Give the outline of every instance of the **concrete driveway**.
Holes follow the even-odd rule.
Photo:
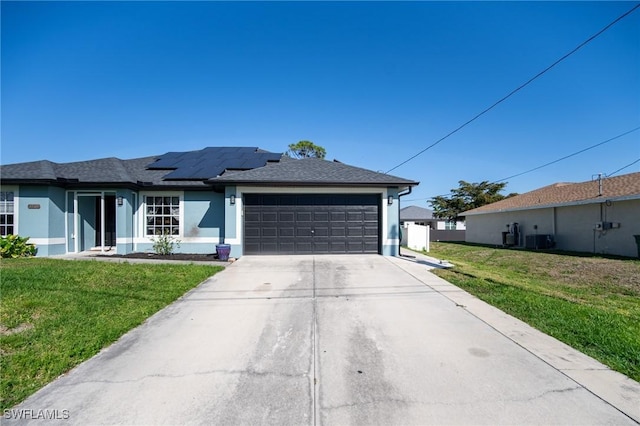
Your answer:
[[[8,424],[10,417],[58,416],[60,424],[270,424],[278,425],[419,424],[635,424],[640,418],[638,384],[488,306],[429,273],[424,265],[401,259],[373,256],[244,257],[85,363],[38,392],[2,419]]]

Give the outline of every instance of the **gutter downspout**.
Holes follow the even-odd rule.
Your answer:
[[[401,232],[400,229],[400,202],[400,198],[404,196],[408,195],[412,193],[412,188],[413,187],[409,186],[407,192],[403,193],[398,193],[398,217],[399,235],[399,237]],[[401,254],[401,238],[399,238],[398,247],[398,255],[400,258]]]

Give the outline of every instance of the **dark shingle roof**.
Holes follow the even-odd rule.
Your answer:
[[[55,163],[46,160],[0,166],[0,180],[4,183],[43,183],[63,185],[120,185],[137,186],[206,188],[212,185],[242,184],[271,185],[277,184],[335,186],[390,186],[405,187],[417,185],[417,182],[340,163],[313,158],[293,159],[251,147],[238,149],[224,148],[220,150],[212,148],[184,153],[176,153],[125,160],[110,158],[68,163]],[[216,153],[228,157],[220,159],[216,157]]]
[[[416,206],[408,206],[400,209],[400,221],[421,220],[433,220],[433,211],[429,209]]]
[[[201,181],[191,181],[183,182],[166,181],[162,178],[167,174],[167,170],[147,170],[146,166],[158,157],[154,156],[128,160],[123,160],[116,158],[108,158],[86,161],[67,163],[56,163],[45,160],[41,161],[12,164],[0,166],[0,178],[4,183],[15,182],[34,182],[68,184],[103,184],[158,186],[169,186],[208,187]]]
[[[470,215],[517,210],[533,209],[567,205],[598,203],[608,200],[625,199],[640,199],[640,172],[602,179],[602,195],[599,195],[599,184],[597,180],[578,183],[557,183],[532,191],[461,213],[463,215]]]
[[[283,161],[246,171],[226,173],[221,176],[209,180],[210,183],[219,184],[288,185],[354,186],[414,186],[419,183],[406,179],[344,164],[315,158],[293,159],[283,159]]]
[[[101,159],[68,163],[56,163],[46,160],[0,166],[0,179],[4,182],[21,182],[71,184],[108,184],[165,187],[210,187],[203,180],[217,176],[226,169],[246,169],[263,166],[270,161],[277,161],[282,157],[282,153],[272,153],[253,147],[210,147],[202,150],[183,152],[173,152],[158,156],[153,156],[127,160],[122,160],[114,157]]]

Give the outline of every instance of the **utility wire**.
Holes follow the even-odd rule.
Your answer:
[[[605,175],[607,178],[612,176],[621,171],[639,162],[640,162],[640,157],[633,162],[613,172],[606,175]]]
[[[456,133],[482,116],[503,102],[522,89],[547,72],[587,44],[606,31],[611,27],[640,7],[640,2],[632,8],[617,18],[602,29],[593,35],[546,68],[515,89],[469,120],[422,150],[409,158],[390,169],[386,172],[387,174],[414,159]]]
[[[577,155],[597,147],[613,141],[633,132],[640,130],[640,126],[628,131],[609,139],[583,149],[555,160],[536,167],[520,173],[492,182],[493,183],[497,183],[505,181],[540,169]]]
[[[577,155],[620,138],[634,132],[640,130],[640,126],[613,137],[575,152],[552,161],[520,173],[515,174],[508,177],[490,182],[491,183],[499,183],[540,169],[559,162]],[[639,162],[640,162],[640,158],[633,162],[605,176],[608,177],[613,175]],[[417,201],[428,200],[435,197],[430,198],[410,199],[404,201]],[[444,197],[451,195],[453,194],[449,192],[450,193],[438,195]]]

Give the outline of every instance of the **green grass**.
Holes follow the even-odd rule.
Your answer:
[[[432,244],[429,255],[448,260],[456,265],[452,270],[436,270],[436,274],[498,308],[520,319],[635,380],[640,382],[640,260],[577,256],[569,254],[536,252],[492,248],[483,246],[441,242]]]
[[[155,313],[223,268],[204,265],[137,264],[88,261],[71,261],[36,258],[22,259],[1,259],[0,264],[0,289],[1,293],[0,316],[0,409],[8,408],[20,402],[47,383],[89,358]]]

